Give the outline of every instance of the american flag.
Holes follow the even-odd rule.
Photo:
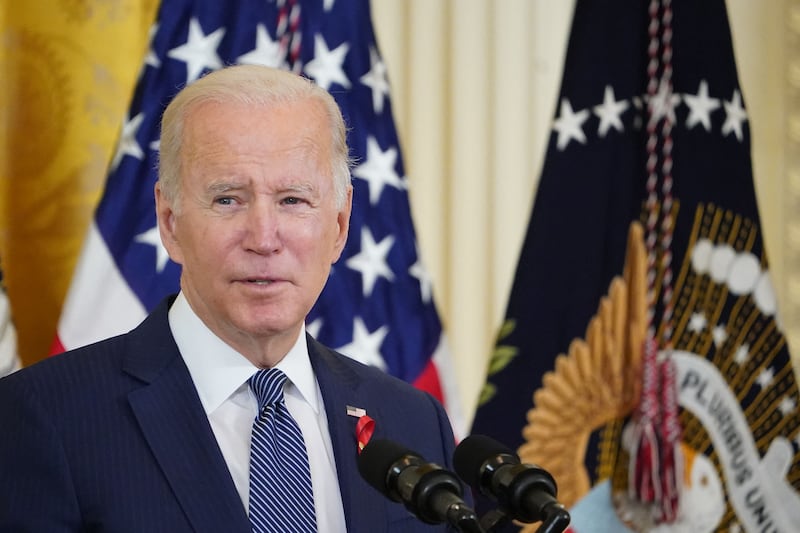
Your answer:
[[[16,330],[12,320],[10,302],[3,281],[3,274],[0,269],[0,378],[17,370],[22,366],[17,351],[17,343]]]
[[[187,0],[164,0],[151,31],[150,44],[108,174],[106,188],[87,236],[60,320],[54,352],[74,348],[131,329],[166,295],[177,291],[180,267],[169,259],[157,232],[153,193],[157,167],[160,117],[172,96],[207,72],[232,64],[246,63],[291,69],[310,78],[332,94],[341,108],[349,129],[348,144],[356,164],[352,171],[354,198],[349,239],[339,262],[334,266],[324,292],[306,320],[309,332],[322,342],[358,360],[380,368],[431,393],[444,403],[457,435],[464,433],[447,346],[432,295],[431,281],[419,257],[399,143],[393,119],[386,68],[374,37],[368,0],[296,0],[203,2]]]

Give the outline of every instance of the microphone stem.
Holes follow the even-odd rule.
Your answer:
[[[541,525],[537,530],[537,533],[561,533],[566,530],[571,520],[569,513],[560,503],[553,503],[545,507],[542,512],[544,518]]]
[[[457,528],[461,533],[486,533],[482,527],[476,513],[468,507],[459,504],[455,504],[448,509],[447,516],[449,523]]]
[[[499,509],[492,509],[485,513],[483,517],[480,520],[480,524],[484,531],[491,533],[497,528],[502,527],[509,523],[511,519],[505,512]]]
[[[483,529],[480,527],[479,523],[470,521],[469,523],[460,525],[458,527],[459,531],[463,533],[485,533]]]

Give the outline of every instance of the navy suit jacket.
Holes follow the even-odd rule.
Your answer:
[[[187,369],[168,327],[168,301],[164,301],[143,323],[129,333],[50,358],[0,380],[0,532],[165,532],[250,533],[250,524]],[[356,418],[346,414],[346,405],[363,408],[376,422],[374,438],[389,438],[419,453],[427,460],[449,468],[455,443],[446,414],[437,401],[407,384],[328,349],[309,337],[309,354],[324,398],[348,531],[354,533],[430,531],[445,527],[424,525],[399,504],[390,501],[362,480],[357,468]]]

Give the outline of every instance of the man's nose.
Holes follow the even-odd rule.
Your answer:
[[[260,254],[268,254],[280,252],[281,247],[280,216],[276,207],[271,205],[267,202],[256,202],[250,205],[246,214],[246,234],[244,243],[246,248]]]

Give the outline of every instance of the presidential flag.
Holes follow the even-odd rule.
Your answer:
[[[800,490],[798,392],[776,305],[753,186],[748,118],[738,80],[724,0],[624,2],[577,0],[552,134],[514,284],[472,430],[487,434],[518,449],[523,460],[545,466],[559,483],[559,500],[571,507],[573,531],[793,531],[800,522]]]
[[[392,113],[387,72],[373,32],[369,0],[297,0],[206,2],[186,0],[163,0],[152,30],[149,48],[109,171],[105,190],[84,245],[60,322],[55,351],[77,347],[131,329],[167,294],[178,291],[179,266],[169,260],[157,231],[153,194],[156,171],[161,113],[178,90],[210,71],[235,63],[259,64],[290,69],[310,78],[333,95],[344,114],[352,156],[357,163],[352,171],[354,198],[349,238],[341,259],[333,268],[326,287],[307,319],[307,330],[319,340],[362,362],[373,365],[436,395],[445,404],[457,434],[462,422],[445,340],[433,298],[430,279],[420,259],[409,204],[407,183]]]

